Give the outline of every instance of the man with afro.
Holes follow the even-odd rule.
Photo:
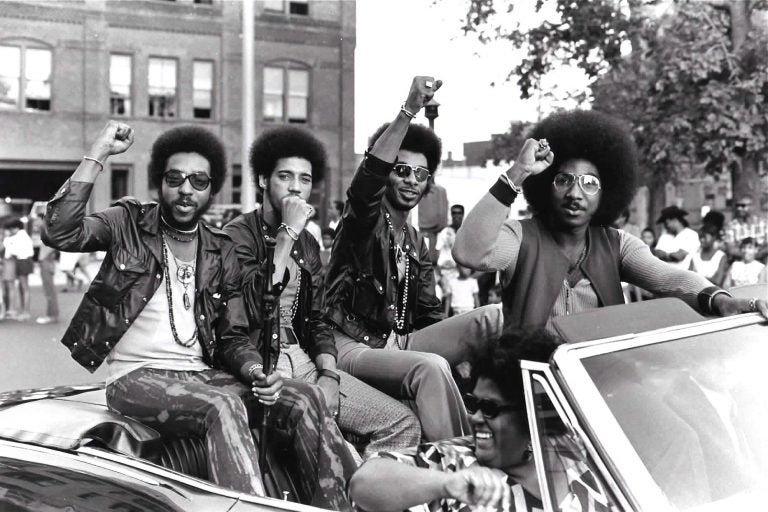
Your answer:
[[[358,439],[366,440],[365,456],[384,450],[398,449],[419,442],[421,433],[418,421],[408,407],[336,367],[337,352],[330,326],[323,321],[325,296],[319,243],[306,229],[313,209],[307,203],[314,184],[322,181],[327,165],[326,152],[321,142],[309,132],[298,127],[284,126],[265,131],[251,146],[250,164],[264,198],[262,207],[240,216],[226,226],[225,230],[233,239],[242,274],[242,284],[253,344],[261,346],[260,328],[264,317],[262,295],[264,279],[269,276],[280,292],[280,352],[276,359],[278,372],[288,379],[297,379],[320,387],[327,405],[342,431],[352,433]],[[265,240],[269,236],[276,241],[273,260],[274,274],[265,276],[268,266]]]
[[[768,317],[768,302],[756,299],[736,299],[693,272],[676,268],[652,255],[648,246],[636,237],[610,226],[633,198],[637,181],[637,158],[635,145],[626,126],[610,116],[594,111],[572,111],[552,115],[535,126],[512,167],[504,173],[468,215],[458,233],[453,255],[457,262],[478,270],[502,272],[504,327],[544,328],[554,333],[553,318],[594,308],[624,303],[621,280],[661,296],[676,296],[706,314],[726,315],[758,310]],[[508,219],[511,204],[521,192],[533,210],[533,218],[521,221]]]
[[[349,510],[343,485],[345,475],[327,479],[328,468],[351,471],[355,466],[333,421],[318,434],[319,419],[329,416],[321,394],[303,383],[283,382],[278,374],[266,375],[260,367],[261,355],[249,340],[247,318],[240,289],[241,276],[234,246],[226,234],[200,220],[224,181],[226,166],[224,145],[213,133],[196,126],[180,126],[164,132],[153,144],[149,168],[151,181],[157,186],[160,201],[142,203],[133,198],[122,198],[111,207],[87,216],[85,210],[94,184],[109,157],[125,152],[133,144],[133,128],[111,120],[104,128],[72,176],[48,204],[42,240],[55,249],[72,252],[107,251],[102,265],[62,339],[74,359],[92,373],[105,361],[107,366],[106,397],[109,408],[136,419],[169,436],[204,436],[209,478],[219,485],[247,494],[264,495],[256,448],[249,424],[258,422],[264,410],[260,405],[269,406],[268,426],[292,437],[294,457],[299,460],[307,502],[336,510]]]
[[[499,335],[501,326],[501,312],[498,306],[482,308],[447,319],[435,292],[435,275],[425,239],[408,221],[408,215],[424,195],[440,161],[441,143],[433,131],[423,125],[411,124],[411,120],[442,84],[430,77],[416,76],[413,81],[405,103],[393,121],[381,127],[371,138],[369,150],[357,171],[347,192],[347,201],[335,238],[326,278],[328,320],[333,326],[340,368],[396,398],[409,401],[420,420],[424,436],[428,441],[463,435],[469,431],[468,418],[458,389],[451,374],[451,366],[467,360],[471,344]]]

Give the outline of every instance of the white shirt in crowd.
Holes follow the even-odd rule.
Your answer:
[[[696,231],[685,226],[676,236],[668,232],[664,232],[660,237],[656,245],[656,249],[668,253],[674,253],[680,250],[686,251],[687,255],[682,261],[676,262],[668,262],[668,263],[680,268],[687,270],[690,268],[690,264],[692,257],[698,250],[700,246],[699,236]]]
[[[473,310],[475,306],[474,296],[479,293],[478,281],[474,278],[461,279],[457,277],[450,280],[451,306],[455,314],[458,314]]]
[[[5,249],[5,259],[10,259],[15,256],[18,259],[25,259],[32,258],[34,254],[34,248],[32,240],[25,230],[21,229],[16,233],[6,237],[3,241]]]

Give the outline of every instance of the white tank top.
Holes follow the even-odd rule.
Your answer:
[[[722,258],[725,256],[724,252],[718,249],[715,252],[709,260],[702,260],[700,251],[698,251],[693,255],[692,259],[696,272],[700,275],[710,280],[714,276],[718,269]]]

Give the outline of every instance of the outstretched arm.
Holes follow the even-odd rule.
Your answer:
[[[108,210],[98,215],[85,216],[86,206],[94,184],[108,157],[125,151],[133,144],[133,130],[126,124],[109,120],[71,177],[57,193],[47,206],[42,233],[43,242],[50,247],[60,250],[72,252],[88,252],[107,249],[111,240],[111,230],[108,224],[110,215]]]

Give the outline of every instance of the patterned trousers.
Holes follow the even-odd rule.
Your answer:
[[[419,444],[421,440],[421,430],[418,418],[407,406],[345,372],[339,372],[341,380],[339,387],[339,396],[340,400],[338,424],[343,432],[348,432],[368,440],[364,454],[365,458],[381,451],[395,451]],[[286,378],[293,378],[313,384],[317,382],[318,375],[317,368],[308,355],[298,344],[283,345],[276,369]]]
[[[262,408],[249,389],[228,373],[213,369],[200,372],[189,372],[141,368],[118,379],[107,386],[107,403],[111,409],[140,421],[166,435],[189,435],[204,438],[208,455],[208,471],[212,480],[219,485],[243,492],[264,495],[258,463],[258,454],[249,428],[260,423]],[[298,485],[301,496],[307,496],[310,505],[335,510],[351,510],[345,494],[345,483],[357,467],[342,437],[326,406],[321,392],[317,387],[295,381],[285,381],[278,402],[269,408],[268,421],[270,432],[290,441],[291,458],[299,475]]]

